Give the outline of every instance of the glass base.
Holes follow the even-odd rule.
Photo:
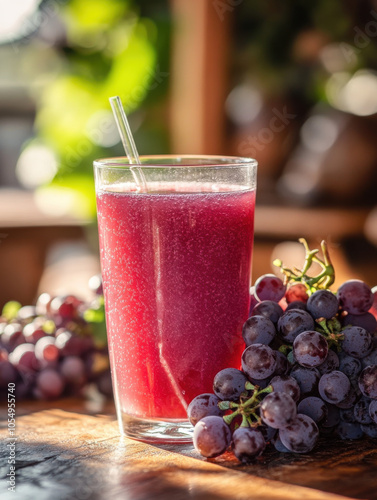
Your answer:
[[[167,443],[191,443],[194,429],[192,425],[188,420],[168,419],[145,419],[131,416],[121,412],[118,416],[118,420],[121,434],[130,438],[148,443],[164,444]]]

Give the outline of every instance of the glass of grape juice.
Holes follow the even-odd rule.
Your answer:
[[[94,162],[101,264],[104,290],[108,342],[115,403],[121,433],[129,437],[148,442],[189,442],[192,438],[192,426],[187,419],[187,406],[196,395],[211,392],[216,372],[228,367],[239,368],[243,349],[242,328],[249,312],[257,162],[250,158],[182,155],[141,157],[141,166],[137,168],[145,180],[145,189],[135,183],[135,175],[126,157],[100,159]]]

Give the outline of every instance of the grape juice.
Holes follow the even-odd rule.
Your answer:
[[[239,186],[219,186],[215,191],[213,186],[204,184],[194,190],[190,184],[153,185],[148,193],[136,192],[131,184],[112,185],[97,193],[97,205],[109,348],[115,397],[122,412],[133,417],[171,419],[185,419],[187,405],[198,394],[211,391],[215,373],[226,367],[238,367],[244,346],[241,334],[242,326],[248,316],[254,221],[255,191]]]

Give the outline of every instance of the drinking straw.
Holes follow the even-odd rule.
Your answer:
[[[130,165],[141,165],[140,159],[132,133],[125,113],[123,107],[121,100],[119,96],[115,96],[109,98],[109,99],[113,112],[120,136]],[[141,168],[137,166],[131,167],[129,167],[136,183],[138,190],[145,191],[147,190],[146,181],[144,174]]]

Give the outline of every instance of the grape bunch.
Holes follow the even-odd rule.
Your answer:
[[[64,395],[82,395],[88,387],[92,387],[96,392],[108,397],[112,395],[111,381],[107,348],[101,276],[94,276],[88,283],[93,292],[93,300],[88,304],[72,295],[52,297],[46,293],[41,294],[35,305],[23,306],[16,302],[9,302],[4,306],[0,320],[0,400],[6,400],[8,384],[15,384],[15,395],[20,399],[34,398],[46,400],[58,398]]]
[[[313,450],[320,436],[334,436],[344,439],[377,438],[377,287],[372,289],[361,280],[350,280],[343,283],[336,292],[330,291],[335,275],[326,244],[322,242],[323,260],[318,257],[319,250],[310,250],[305,240],[301,239],[306,251],[305,263],[302,270],[286,268],[280,260],[274,262],[284,274],[284,280],[270,274],[259,277],[253,286],[249,317],[243,326],[242,335],[246,346],[238,368],[225,368],[214,377],[213,394],[208,393],[196,396],[188,407],[188,418],[194,427],[193,442],[197,451],[207,458],[217,457],[230,448],[239,461],[246,463],[251,462],[261,455],[267,447],[273,447],[280,452],[308,453]],[[314,277],[308,273],[313,261],[321,266],[321,272]]]

